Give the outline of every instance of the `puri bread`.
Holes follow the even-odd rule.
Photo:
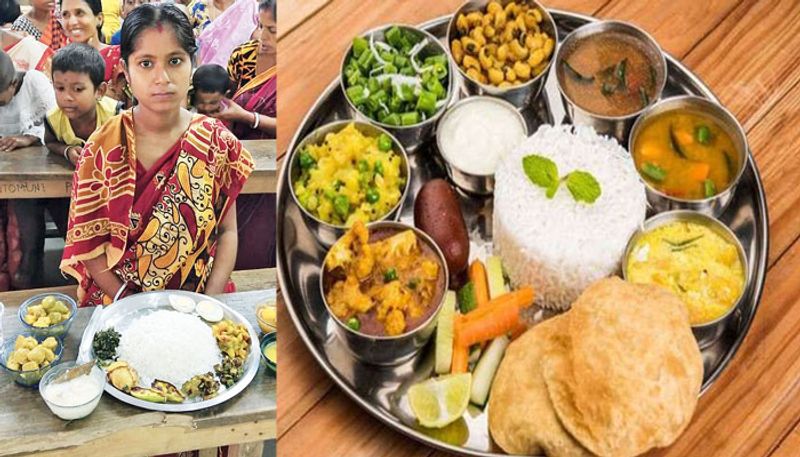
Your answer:
[[[703,367],[701,354],[692,334],[685,306],[676,296],[656,286],[630,284],[618,278],[609,278],[598,281],[587,288],[572,306],[566,326],[569,351],[550,351],[541,364],[549,397],[564,428],[587,449],[601,456],[618,456],[637,455],[650,449],[669,445],[681,434],[691,420],[702,383]]]
[[[541,360],[549,351],[565,351],[567,315],[561,315],[548,320],[534,327],[509,345],[495,377],[491,390],[488,407],[488,420],[490,433],[496,443],[505,451],[512,454],[537,455],[543,451],[550,457],[558,456],[573,457],[592,455],[569,435],[560,423],[551,404],[541,370]]]

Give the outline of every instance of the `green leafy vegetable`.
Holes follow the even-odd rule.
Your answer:
[[[116,360],[116,351],[121,336],[113,327],[108,329],[97,332],[94,336],[92,346],[95,357],[101,360]]]

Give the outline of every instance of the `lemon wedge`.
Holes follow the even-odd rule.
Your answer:
[[[437,377],[412,385],[408,391],[408,398],[410,406],[421,426],[432,428],[441,428],[455,421],[463,415],[467,408],[469,401],[472,377],[471,373],[460,373]]]

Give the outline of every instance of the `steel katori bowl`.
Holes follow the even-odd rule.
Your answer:
[[[289,158],[289,186],[293,200],[300,210],[304,221],[306,225],[314,237],[323,247],[328,248],[345,233],[348,227],[344,225],[331,224],[320,219],[301,204],[294,189],[294,182],[300,174],[299,157],[300,153],[307,146],[312,144],[316,145],[321,144],[329,133],[336,133],[344,129],[347,125],[352,124],[363,134],[368,136],[377,137],[383,133],[391,137],[394,153],[399,155],[402,161],[400,173],[406,179],[399,199],[389,212],[378,219],[379,221],[396,220],[400,217],[402,206],[410,187],[410,179],[411,175],[408,156],[402,144],[388,131],[378,126],[360,121],[345,120],[330,123],[317,128],[305,137],[292,152]]]
[[[341,321],[332,311],[326,297],[326,290],[332,286],[330,275],[326,268],[327,261],[331,251],[327,253],[321,266],[320,281],[320,290],[325,307],[335,325],[335,332],[349,351],[358,359],[370,364],[387,366],[399,364],[411,358],[423,348],[432,335],[436,327],[439,314],[446,300],[446,293],[449,287],[449,274],[445,257],[436,243],[423,231],[415,227],[398,222],[385,221],[372,223],[366,226],[370,233],[374,230],[390,230],[396,234],[406,230],[412,230],[418,241],[429,246],[436,255],[444,280],[439,299],[431,305],[436,307],[429,317],[414,328],[396,336],[379,336],[366,333],[350,328],[346,323]]]
[[[451,67],[455,67],[460,74],[465,92],[469,95],[484,95],[502,98],[510,103],[518,109],[526,108],[540,93],[546,82],[559,45],[556,24],[551,14],[538,1],[530,0],[517,0],[516,3],[522,3],[535,6],[541,11],[543,17],[542,28],[554,41],[554,49],[545,68],[540,74],[524,83],[505,88],[483,83],[468,76],[461,66],[454,59],[451,50],[451,44],[454,39],[462,37],[456,25],[459,15],[479,11],[484,11],[491,0],[469,0],[460,6],[453,15],[449,23],[446,37],[448,54],[452,60]],[[498,2],[504,7],[515,0],[493,0]]]
[[[749,152],[745,132],[741,125],[729,111],[720,105],[705,98],[694,96],[679,96],[665,99],[656,104],[643,113],[635,123],[630,135],[629,148],[633,156],[636,147],[638,136],[653,118],[665,113],[675,111],[683,111],[696,112],[709,116],[718,123],[730,136],[736,148],[737,161],[736,166],[736,172],[728,187],[711,197],[700,199],[687,199],[671,196],[655,188],[649,180],[645,179],[637,168],[645,185],[648,203],[658,212],[680,209],[694,210],[717,218],[723,213],[734,196],[736,188],[742,177],[746,165]]]
[[[451,151],[449,155],[443,146],[442,133],[443,127],[447,125],[448,120],[457,110],[466,105],[474,103],[493,103],[509,111],[519,121],[524,135],[521,141],[528,136],[528,129],[524,118],[512,104],[500,98],[484,96],[471,96],[460,100],[447,110],[438,125],[436,135],[436,142],[438,150],[443,160],[447,174],[456,186],[469,193],[479,195],[490,195],[494,192],[495,182],[494,172],[487,174],[477,174],[466,171],[452,159],[459,151]]]
[[[730,228],[713,217],[691,210],[675,210],[658,214],[646,220],[637,232],[633,234],[626,248],[622,264],[623,279],[628,280],[628,261],[640,239],[647,233],[658,228],[674,222],[688,222],[700,224],[708,228],[728,242],[735,246],[743,269],[744,277],[743,285],[739,296],[723,315],[712,321],[691,325],[692,331],[701,350],[711,345],[721,337],[742,301],[750,277],[747,258],[742,244]]]
[[[446,98],[440,101],[441,105],[432,116],[416,124],[401,126],[387,124],[371,118],[360,111],[347,95],[345,71],[348,59],[353,55],[352,41],[344,55],[340,68],[340,87],[346,101],[348,111],[352,117],[360,121],[375,125],[389,132],[398,139],[408,153],[412,153],[433,135],[436,123],[442,115],[452,99],[454,87],[453,65],[448,57],[447,62],[447,71]],[[447,51],[438,39],[426,31],[416,27],[404,24],[388,24],[369,30],[360,36],[375,40],[383,40],[386,31],[393,27],[397,27],[403,30],[410,32],[423,40],[428,40],[426,44],[419,53],[421,59],[434,55],[440,55],[448,56]]]
[[[624,146],[634,123],[639,116],[648,108],[654,105],[661,96],[667,81],[667,68],[665,56],[657,42],[645,31],[629,23],[618,21],[600,21],[589,23],[580,27],[569,34],[558,49],[555,59],[558,88],[566,111],[573,124],[592,126],[598,134],[611,136]],[[581,106],[569,97],[564,88],[565,71],[563,62],[576,48],[581,41],[591,36],[612,32],[626,35],[631,37],[643,44],[643,50],[654,66],[656,79],[656,93],[646,106],[628,114],[620,116],[612,116],[591,112]]]

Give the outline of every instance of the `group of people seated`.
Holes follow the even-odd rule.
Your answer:
[[[0,153],[41,144],[75,171],[70,199],[19,199],[0,202],[0,291],[41,286],[46,211],[66,241],[60,269],[77,280],[81,306],[105,304],[128,293],[165,288],[192,290],[212,294],[229,290],[232,269],[274,266],[275,194],[238,195],[254,164],[239,140],[276,138],[276,0],[198,0],[186,6],[178,3],[153,3],[145,0],[49,0],[31,0],[30,10],[22,14],[16,0],[0,0],[0,22],[11,27],[0,32]]]

